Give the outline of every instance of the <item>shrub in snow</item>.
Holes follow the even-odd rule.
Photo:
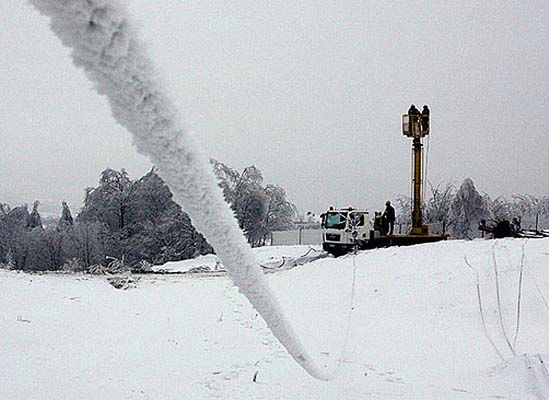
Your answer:
[[[145,260],[142,260],[133,271],[134,272],[149,273],[153,272],[153,264]]]
[[[76,258],[70,258],[65,261],[61,268],[61,271],[66,272],[84,272],[85,268],[80,259]]]
[[[123,257],[122,259],[114,259],[108,263],[108,264],[105,269],[106,273],[111,274],[117,274],[128,273],[130,272],[130,268],[125,261]]]

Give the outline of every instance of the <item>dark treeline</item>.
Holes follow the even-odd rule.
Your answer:
[[[151,264],[159,265],[169,261],[176,261],[214,252],[212,248],[193,226],[189,217],[173,199],[169,188],[154,170],[137,180],[131,180],[125,170],[107,169],[101,173],[98,186],[86,188],[82,210],[74,219],[67,203],[62,202],[61,215],[56,225],[43,226],[39,210],[39,202],[35,202],[31,212],[26,205],[12,208],[8,205],[0,203],[0,264],[11,269],[30,271],[53,271],[57,270],[92,271],[114,264],[127,270],[146,270]],[[295,206],[288,202],[284,190],[274,185],[262,186],[262,175],[253,165],[240,173],[216,161],[211,161],[221,187],[251,245],[263,245],[272,230],[283,229],[289,225],[295,215]]]

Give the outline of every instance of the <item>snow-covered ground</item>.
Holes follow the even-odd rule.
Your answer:
[[[103,278],[84,275],[32,275],[0,270],[0,399],[205,399],[209,398],[242,399],[549,399],[549,239],[527,240],[507,239],[495,241],[452,241],[410,247],[379,249],[334,259],[330,257],[267,276],[290,321],[321,365],[337,373],[333,381],[321,382],[309,377],[284,351],[249,304],[225,276],[195,275],[144,275],[134,289],[116,290]],[[255,249],[259,261],[302,256],[308,247]],[[518,336],[516,328],[522,246],[525,245]],[[502,315],[499,319],[493,252],[496,257]],[[484,333],[478,298],[479,291],[486,329]],[[478,292],[476,272],[465,264],[464,255],[478,274]]]
[[[272,246],[260,247],[252,249],[260,265],[269,270],[276,270],[293,266],[296,263],[302,264],[308,261],[314,260],[325,254],[322,253],[321,246],[297,245],[291,246]],[[225,270],[217,256],[212,254],[198,257],[194,259],[180,261],[168,262],[160,266],[153,266],[153,270],[157,272],[178,273],[201,270],[207,270],[212,271]]]

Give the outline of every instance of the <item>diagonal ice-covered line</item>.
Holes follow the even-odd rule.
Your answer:
[[[310,356],[286,319],[236,222],[233,214],[223,197],[207,160],[191,139],[151,61],[124,7],[114,0],[29,0],[40,12],[50,17],[52,30],[71,51],[73,62],[79,67],[83,68],[88,78],[95,83],[97,92],[108,98],[114,118],[132,133],[137,150],[151,159],[173,192],[175,199],[190,216],[196,229],[201,232],[215,249],[235,284],[262,316],[273,333],[296,361],[312,376],[324,380],[330,378],[325,370],[318,367]]]

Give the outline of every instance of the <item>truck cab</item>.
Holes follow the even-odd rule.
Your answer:
[[[331,209],[322,214],[323,242],[323,250],[336,256],[344,254],[356,248],[363,249],[367,247],[370,237],[372,229],[368,211],[356,209],[350,207],[339,209]]]

